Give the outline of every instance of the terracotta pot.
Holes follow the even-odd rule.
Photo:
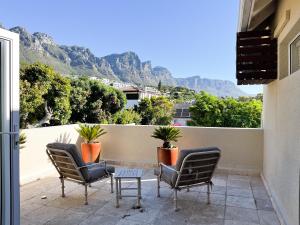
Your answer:
[[[99,155],[100,155],[101,149],[101,143],[82,143],[81,146],[81,150],[82,158],[85,163],[91,162],[95,162]]]
[[[170,165],[175,166],[177,161],[178,157],[179,150],[178,147],[171,148],[167,148],[157,147],[157,157],[158,163],[163,163],[167,165]]]

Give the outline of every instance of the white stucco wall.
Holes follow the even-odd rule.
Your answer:
[[[263,129],[208,128],[192,127],[180,127],[183,136],[176,145],[181,149],[210,146],[218,146],[222,151],[222,156],[219,165],[219,169],[241,174],[259,174],[262,169],[263,139]],[[113,125],[101,125],[108,133],[100,138],[102,145],[102,158],[104,159],[135,166],[153,166],[156,162],[156,147],[161,145],[161,141],[150,138],[155,126],[114,125]],[[20,158],[20,168],[21,184],[40,178],[47,176],[55,171],[48,158],[45,152],[47,143],[58,141],[70,143],[75,143],[80,147],[81,141],[77,133],[74,129],[76,125],[70,125],[66,126],[62,126],[24,130],[27,136],[27,142],[24,149],[21,149]]]
[[[300,155],[300,71],[289,76],[289,44],[296,34],[300,32],[300,0],[287,0],[278,2],[278,7],[274,21],[274,29],[284,18],[286,10],[291,10],[291,17],[290,19],[278,37],[278,80],[277,80],[264,87],[264,141],[263,176],[272,196],[273,202],[282,220],[283,224],[290,225],[299,225],[299,177]]]
[[[27,140],[24,148],[20,150],[20,180],[21,184],[27,183],[34,180],[45,177],[56,172],[48,157],[46,153],[46,145],[52,142],[75,143],[79,143],[78,138],[78,134],[75,129],[75,125],[68,125],[64,126],[41,128],[26,129],[22,131],[26,134]]]
[[[298,225],[299,211],[299,177],[300,155],[300,70],[297,73],[287,77],[280,81],[276,81],[264,88],[264,158],[263,175],[265,179],[276,204],[281,215],[288,225]]]
[[[264,112],[264,160],[263,175],[267,182],[276,203],[277,203],[282,215],[288,224],[296,225],[298,224],[299,202],[299,176],[300,154],[300,70],[299,72],[280,81],[276,81],[264,88],[264,99],[265,103]]]

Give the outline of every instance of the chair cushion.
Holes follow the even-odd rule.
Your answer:
[[[88,166],[89,164],[89,168],[98,167],[104,167],[104,164],[100,163],[87,163]],[[108,174],[111,174],[115,172],[115,167],[107,165],[106,166],[106,170]]]
[[[51,148],[53,149],[62,150],[68,152],[72,157],[77,166],[78,167],[82,167],[86,165],[83,161],[75,144],[71,144],[61,143],[56,142],[54,143],[50,143],[46,146],[50,151],[51,153]],[[87,168],[82,168],[80,170],[84,179],[87,180],[89,179],[88,172]]]
[[[162,166],[162,170],[161,179],[167,183],[172,187],[174,187],[177,179],[177,173],[169,168],[164,166]],[[159,176],[160,176],[160,167],[158,167],[154,169],[154,175]],[[173,166],[169,166],[171,167],[175,169]]]
[[[76,145],[74,144],[69,144],[54,142],[56,143],[51,143],[47,144],[47,148],[57,149],[60,150],[64,150],[71,154],[76,164],[80,167],[85,165],[85,164],[80,156],[79,152]]]
[[[102,166],[95,166],[93,167],[88,169],[88,177],[87,182],[93,182],[105,176],[107,176],[107,174],[104,167]]]

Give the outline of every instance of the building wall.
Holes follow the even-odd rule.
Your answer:
[[[187,126],[187,122],[191,120],[190,118],[173,118],[173,124],[180,124],[180,126]]]
[[[263,133],[262,129],[215,128],[185,127],[180,127],[183,136],[176,145],[181,149],[211,146],[218,146],[222,151],[222,156],[219,165],[219,170],[229,171],[233,173],[246,174],[259,174],[262,169],[263,139]],[[102,145],[103,152],[101,158],[112,161],[122,165],[139,166],[152,166],[156,164],[156,147],[162,145],[161,141],[150,137],[155,127],[156,126],[113,125],[103,125],[103,127],[108,133],[100,138]],[[20,158],[20,168],[21,184],[23,184],[54,173],[55,171],[45,152],[47,143],[57,141],[69,143],[75,143],[80,147],[81,140],[75,130],[76,125],[70,125],[66,126],[60,126],[43,128],[27,129],[24,131],[27,136],[27,142],[24,149],[21,149]]]
[[[288,48],[291,41],[300,31],[300,0],[282,0],[278,2],[278,7],[273,24],[274,28],[282,22],[286,10],[291,9],[291,17],[289,21],[278,37],[278,59],[279,63],[278,67],[279,73],[278,75],[279,79],[264,87],[264,152],[263,175],[278,211],[284,224],[291,225],[299,225],[299,176],[300,154],[300,70],[290,76],[288,67],[289,61],[288,57],[289,53]]]
[[[134,100],[130,99],[129,101],[128,99],[125,107],[126,109],[130,109],[134,108],[135,105],[138,105],[139,101],[140,100]]]
[[[78,140],[78,134],[75,129],[74,129],[76,125],[66,125],[64,126],[59,126],[43,128],[38,128],[26,129],[22,131],[26,134],[27,139],[26,143],[23,149],[20,149],[20,180],[21,184],[27,183],[34,180],[45,177],[56,172],[48,157],[46,153],[46,145],[52,142],[75,143],[80,143],[80,140]]]

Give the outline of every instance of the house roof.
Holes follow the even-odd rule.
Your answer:
[[[276,8],[276,5],[275,0],[240,0],[239,16],[238,31],[239,32],[250,31],[254,30],[260,25],[275,12]]]
[[[130,86],[126,86],[128,87],[124,87],[120,88],[121,91],[126,92],[141,92],[141,91],[138,87]]]

